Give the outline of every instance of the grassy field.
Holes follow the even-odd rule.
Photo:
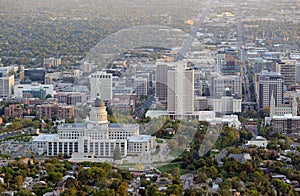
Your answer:
[[[169,163],[169,164],[158,167],[157,169],[162,172],[170,173],[171,170],[176,167],[180,168],[181,164],[183,163],[181,162],[177,162],[175,163]],[[181,169],[180,169],[180,173],[181,175],[185,173],[185,170]]]

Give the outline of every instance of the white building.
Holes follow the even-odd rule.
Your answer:
[[[298,105],[296,97],[293,98],[292,104],[291,106],[277,105],[276,107],[275,100],[273,94],[271,95],[270,106],[270,117],[272,120],[273,116],[283,116],[287,114],[292,114],[292,116],[297,116],[298,109]]]
[[[213,82],[212,89],[213,97],[219,97],[224,95],[226,89],[230,89],[229,90],[232,96],[233,95],[240,97],[242,96],[242,81],[240,76],[219,76],[215,78],[214,77]]]
[[[91,99],[94,99],[99,96],[101,100],[108,101],[112,99],[112,74],[101,71],[96,71],[98,72],[93,73],[90,75],[91,93]]]
[[[245,144],[248,146],[255,146],[265,148],[267,147],[268,141],[267,139],[261,136],[257,136],[253,138]]]
[[[199,121],[206,121],[212,124],[224,124],[230,127],[235,127],[233,128],[240,129],[241,127],[241,123],[239,120],[237,115],[225,115],[221,117],[216,117],[214,111],[199,111]]]
[[[186,65],[187,64],[185,64],[181,62],[177,62],[179,63],[175,63],[173,68],[168,70],[167,91],[167,108],[168,112],[173,113],[176,117],[181,118],[186,114],[193,113],[194,109],[194,70],[188,69]]]
[[[119,147],[122,158],[125,157],[129,154],[149,154],[156,148],[155,137],[144,135],[139,135],[139,124],[126,124],[110,123],[107,119],[107,113],[103,102],[97,97],[90,113],[90,119],[83,123],[63,124],[58,127],[58,134],[42,134],[33,139],[32,145],[33,147],[33,152],[37,154],[51,156],[56,156],[60,154],[70,156],[74,159],[84,161],[90,160],[101,161],[101,158],[112,158],[117,147]]]
[[[44,60],[44,64],[51,64],[51,65],[56,67],[60,65],[61,65],[61,58],[49,57],[51,58],[45,58]]]
[[[40,89],[45,90],[45,94],[47,95],[50,94],[53,98],[54,93],[54,89],[52,84],[45,84],[34,83],[30,84],[19,84],[14,86],[14,96],[17,98],[22,98],[24,97],[23,92],[29,90],[38,90]]]
[[[13,95],[14,79],[14,75],[10,76],[8,76],[0,77],[0,97],[11,97]]]
[[[241,108],[242,99],[237,99],[231,96],[223,96],[220,98],[211,99],[210,101],[214,111],[217,113],[230,114],[234,113],[238,113],[242,112],[242,106]]]
[[[85,62],[81,65],[81,71],[87,73],[91,73],[93,69],[93,68],[97,67],[94,65],[96,64]]]

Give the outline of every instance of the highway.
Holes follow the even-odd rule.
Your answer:
[[[244,102],[248,102],[251,101],[251,95],[249,87],[249,79],[247,73],[246,59],[245,52],[243,44],[243,30],[241,17],[241,13],[240,0],[237,4],[237,10],[238,28],[238,42],[239,54],[241,62],[242,70],[242,76],[244,87]]]
[[[197,31],[198,31],[209,12],[212,8],[213,6],[216,2],[216,0],[209,0],[208,5],[205,7],[203,12],[195,26],[192,27],[191,30],[190,34],[188,38],[183,44],[181,48],[178,53],[178,55],[174,60],[175,62],[183,60],[188,50],[192,44],[193,42],[196,38]]]

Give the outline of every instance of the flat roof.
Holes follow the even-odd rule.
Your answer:
[[[86,128],[86,123],[67,123],[59,125],[59,128]]]
[[[41,135],[37,136],[33,139],[33,142],[38,141],[42,141],[40,142],[46,141],[44,142],[49,141],[53,141],[58,139],[58,134],[39,134]]]
[[[127,123],[129,124],[121,123],[110,123],[109,126],[109,128],[137,128],[140,126],[138,124],[134,123]]]
[[[152,137],[153,136],[147,135],[137,135],[135,136],[131,136],[128,138],[129,142],[145,142],[149,141]]]

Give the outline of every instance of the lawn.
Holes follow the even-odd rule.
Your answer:
[[[166,165],[161,166],[157,168],[159,171],[167,173],[170,173],[172,169],[176,167],[180,168],[181,164],[183,163],[181,162],[178,162],[174,163],[170,163]],[[185,170],[181,169],[180,169],[180,173],[181,175],[185,173]]]

